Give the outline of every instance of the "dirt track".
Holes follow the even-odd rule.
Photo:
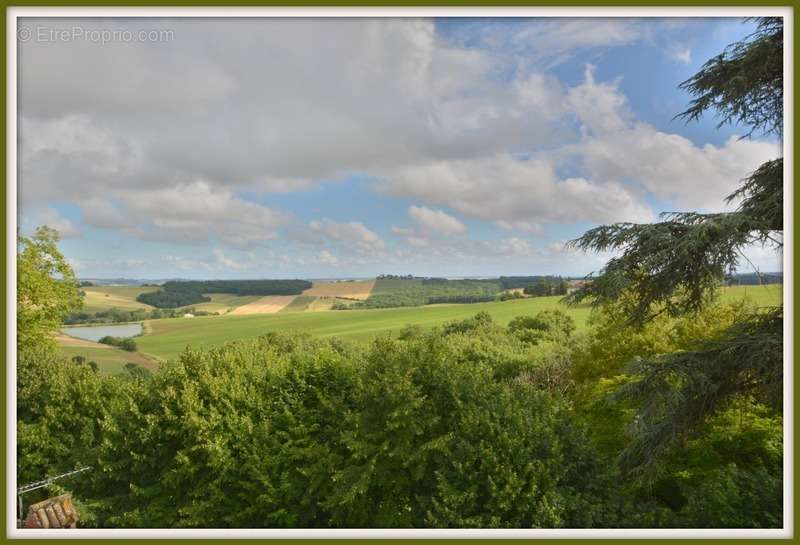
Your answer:
[[[56,335],[56,340],[60,345],[65,346],[71,346],[93,348],[106,348],[110,349],[113,347],[108,345],[94,342],[65,335],[61,334]]]
[[[287,296],[265,296],[253,302],[237,307],[226,315],[241,315],[256,314],[277,313],[291,302],[297,296],[293,295]]]

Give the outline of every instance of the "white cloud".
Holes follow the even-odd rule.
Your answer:
[[[204,260],[189,258],[167,254],[160,257],[160,261],[167,266],[168,270],[176,270],[193,272],[198,271],[213,271],[214,269],[210,263]]]
[[[317,261],[322,264],[329,265],[333,265],[338,263],[338,259],[332,254],[328,250],[324,250],[319,253],[317,257]]]
[[[218,264],[226,268],[231,269],[238,270],[246,268],[244,264],[237,261],[226,256],[222,250],[218,248],[213,249],[213,254]]]
[[[638,201],[636,195],[619,183],[598,183],[580,178],[559,179],[550,163],[539,159],[525,160],[502,154],[487,158],[470,160],[439,162],[418,167],[411,167],[397,173],[388,183],[388,191],[395,196],[411,198],[431,204],[444,205],[467,216],[494,222],[504,222],[504,226],[513,226],[517,222],[526,227],[545,222],[596,221],[648,221],[654,218],[649,208]]]
[[[669,58],[677,62],[684,64],[691,64],[692,60],[692,54],[691,47],[687,45],[674,42],[667,45],[665,52]]]
[[[408,213],[411,218],[420,225],[423,230],[445,235],[460,234],[466,232],[467,228],[462,222],[440,210],[435,210],[422,206],[417,206],[413,205],[408,208]]]
[[[277,229],[289,222],[289,216],[280,211],[238,198],[229,190],[215,188],[206,181],[196,182],[142,192],[133,190],[119,190],[114,193],[114,202],[97,198],[91,198],[81,204],[82,222],[100,228],[116,228],[131,236],[146,240],[168,240],[189,243],[202,243],[217,240],[235,246],[248,246],[275,238]]]
[[[508,230],[516,230],[533,234],[539,234],[543,232],[543,226],[539,223],[521,220],[519,221],[513,221],[499,220],[494,223],[499,227]]]
[[[353,221],[349,222],[338,222],[331,220],[325,219],[320,221],[312,221],[309,225],[311,231],[333,241],[343,244],[348,248],[363,251],[373,251],[383,249],[384,243],[376,233],[368,229],[360,222]]]
[[[686,207],[715,208],[749,170],[780,152],[776,144],[732,139],[721,145],[700,145],[637,120],[616,80],[599,82],[590,64],[580,84],[567,86],[545,70],[579,54],[591,62],[611,48],[637,43],[653,45],[681,63],[691,59],[691,49],[667,33],[662,43],[653,39],[656,22],[639,19],[558,19],[480,22],[445,38],[431,20],[135,20],[136,27],[169,28],[180,38],[166,44],[65,44],[24,43],[20,52],[20,208],[24,213],[66,202],[78,205],[82,225],[55,216],[65,233],[76,235],[82,226],[113,230],[135,240],[207,245],[205,260],[166,256],[164,263],[175,270],[251,267],[256,261],[232,258],[227,247],[264,249],[283,242],[300,244],[303,264],[355,263],[360,259],[410,259],[397,253],[413,246],[415,254],[463,259],[491,255],[540,256],[523,234],[543,234],[549,223],[651,221],[650,196]],[[322,183],[339,181],[359,173],[377,181],[381,192],[415,202],[407,211],[415,226],[392,229],[406,248],[389,247],[361,221],[318,220],[306,225],[270,204],[270,193],[309,190]],[[487,221],[509,232],[507,238],[489,241],[468,240],[464,218]],[[131,28],[133,20],[80,21],[82,26]],[[40,21],[54,28],[74,22]]]
[[[680,135],[661,132],[646,124],[641,123],[619,131],[605,134],[601,137],[588,139],[571,150],[584,164],[593,177],[600,179],[623,180],[640,185],[657,197],[663,199],[674,199],[681,207],[700,207],[716,210],[724,208],[723,199],[737,187],[742,179],[764,162],[781,154],[779,145],[767,142],[744,140],[732,137],[720,147],[709,144],[699,147]]]
[[[79,228],[75,226],[71,220],[63,216],[56,210],[48,207],[43,209],[34,219],[35,225],[45,225],[57,231],[62,239],[73,238],[80,238],[83,236]]]

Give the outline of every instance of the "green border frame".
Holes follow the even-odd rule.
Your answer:
[[[643,0],[615,0],[608,2],[585,0],[565,0],[561,2],[521,0],[504,0],[494,3],[484,0],[436,0],[428,2],[417,0],[354,0],[336,1],[308,0],[299,2],[238,0],[228,5],[221,5],[210,0],[173,0],[164,5],[154,0],[112,1],[83,0],[76,3],[68,0],[35,0],[30,2],[0,2],[3,7],[0,34],[4,53],[0,61],[3,77],[1,96],[3,103],[2,121],[4,141],[10,116],[16,114],[7,110],[7,52],[6,48],[8,8],[21,7],[217,7],[224,8],[257,7],[458,7],[709,7],[787,7],[792,9],[793,29],[793,95],[787,99],[792,100],[800,91],[798,84],[797,56],[800,31],[800,1],[750,0],[706,0],[699,4],[690,0]],[[277,539],[256,538],[247,540],[298,545],[315,543],[353,541],[358,543],[415,542],[434,544],[467,541],[500,541],[491,538],[403,539],[390,538],[382,539],[367,538]],[[0,482],[2,486],[0,526],[0,543],[12,542],[42,544],[51,542],[45,539],[9,539],[6,524],[6,464],[7,434],[5,397],[0,411],[3,421],[2,450],[0,454]],[[800,541],[795,530],[800,516],[800,508],[792,496],[794,519],[793,537],[780,539],[719,538],[705,539],[650,538],[665,543],[691,543],[714,545],[734,541],[750,543],[757,542],[782,543]],[[1,272],[4,288],[8,285],[7,238],[7,187],[4,188],[0,201],[4,235],[0,241],[0,251],[4,265]],[[507,540],[514,543],[549,543],[569,545],[587,541],[615,541],[617,538],[553,539],[522,538]],[[4,327],[0,347],[5,355],[8,351],[6,334],[8,303],[7,290],[3,289],[0,293],[0,301],[4,310],[0,323]],[[793,224],[789,227],[792,231],[793,271],[797,271],[799,262],[796,239],[798,218],[794,218]],[[163,543],[190,539],[194,542],[221,543],[225,539],[207,538],[148,539],[149,542]],[[139,543],[142,539],[126,538],[96,538],[91,542]],[[800,200],[795,175],[793,181],[793,211],[797,211]],[[794,493],[798,491],[798,457],[795,452],[793,467],[794,477]],[[792,408],[793,419],[793,436],[796,440],[798,413],[796,402]],[[7,154],[4,146],[0,163],[5,181]],[[795,309],[800,298],[792,282],[793,296],[789,304]],[[794,369],[793,392],[798,392],[800,373]],[[5,370],[0,377],[0,388],[6,392],[7,376]],[[793,152],[795,158],[798,148],[798,136],[795,130]],[[795,107],[793,120],[795,129],[800,116]],[[798,347],[793,345],[793,362],[797,360]],[[796,319],[792,333],[797,334],[800,330]],[[645,538],[619,540],[634,543]]]

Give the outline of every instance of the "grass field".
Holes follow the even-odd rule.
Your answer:
[[[300,312],[308,310],[311,306],[317,299],[317,297],[312,295],[299,295],[294,298],[289,304],[278,312]]]
[[[136,301],[136,298],[139,294],[158,290],[160,288],[154,287],[132,286],[94,286],[81,288],[85,292],[84,305],[83,311],[91,313],[105,311],[113,308],[117,308],[123,310],[148,309],[154,309],[152,306]]]
[[[98,366],[100,373],[111,375],[121,373],[124,369],[126,363],[135,363],[153,371],[158,368],[158,362],[137,352],[129,352],[115,347],[93,343],[86,343],[88,345],[70,346],[60,345],[61,351],[70,359],[76,356],[81,356],[85,357],[87,361],[94,361]],[[96,346],[89,346],[88,344],[92,344]]]
[[[390,334],[409,324],[431,327],[451,320],[467,318],[481,311],[489,312],[498,323],[504,324],[519,315],[532,314],[549,308],[564,308],[558,301],[558,296],[511,301],[502,303],[488,303],[468,305],[447,305],[413,308],[316,312],[287,312],[268,315],[252,315],[158,320],[148,321],[152,332],[136,339],[141,352],[164,359],[174,358],[188,346],[199,347],[212,347],[231,340],[253,338],[271,331],[306,331],[321,337],[338,336],[356,339],[367,339],[382,334]],[[565,309],[573,316],[580,327],[584,327],[589,311],[588,307]]]
[[[499,324],[505,324],[516,316],[535,313],[546,309],[561,308],[573,316],[580,330],[584,328],[590,312],[588,307],[567,308],[559,303],[560,297],[556,296],[466,305],[441,305],[424,307],[317,312],[283,312],[274,314],[234,315],[154,320],[146,322],[147,333],[136,339],[140,352],[162,359],[174,358],[188,346],[199,347],[213,347],[232,340],[253,338],[271,331],[306,331],[321,337],[338,336],[355,339],[368,339],[378,335],[395,333],[406,325],[413,324],[430,327],[452,320],[468,318],[481,311],[487,311]],[[776,304],[781,300],[781,285],[727,288],[722,293],[721,300],[729,301],[747,298],[760,305]]]

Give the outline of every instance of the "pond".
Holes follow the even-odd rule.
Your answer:
[[[96,342],[100,339],[106,336],[111,336],[123,338],[128,337],[132,337],[141,334],[143,329],[141,323],[134,324],[112,325],[77,327],[68,327],[62,328],[62,332],[67,335],[78,338]]]

